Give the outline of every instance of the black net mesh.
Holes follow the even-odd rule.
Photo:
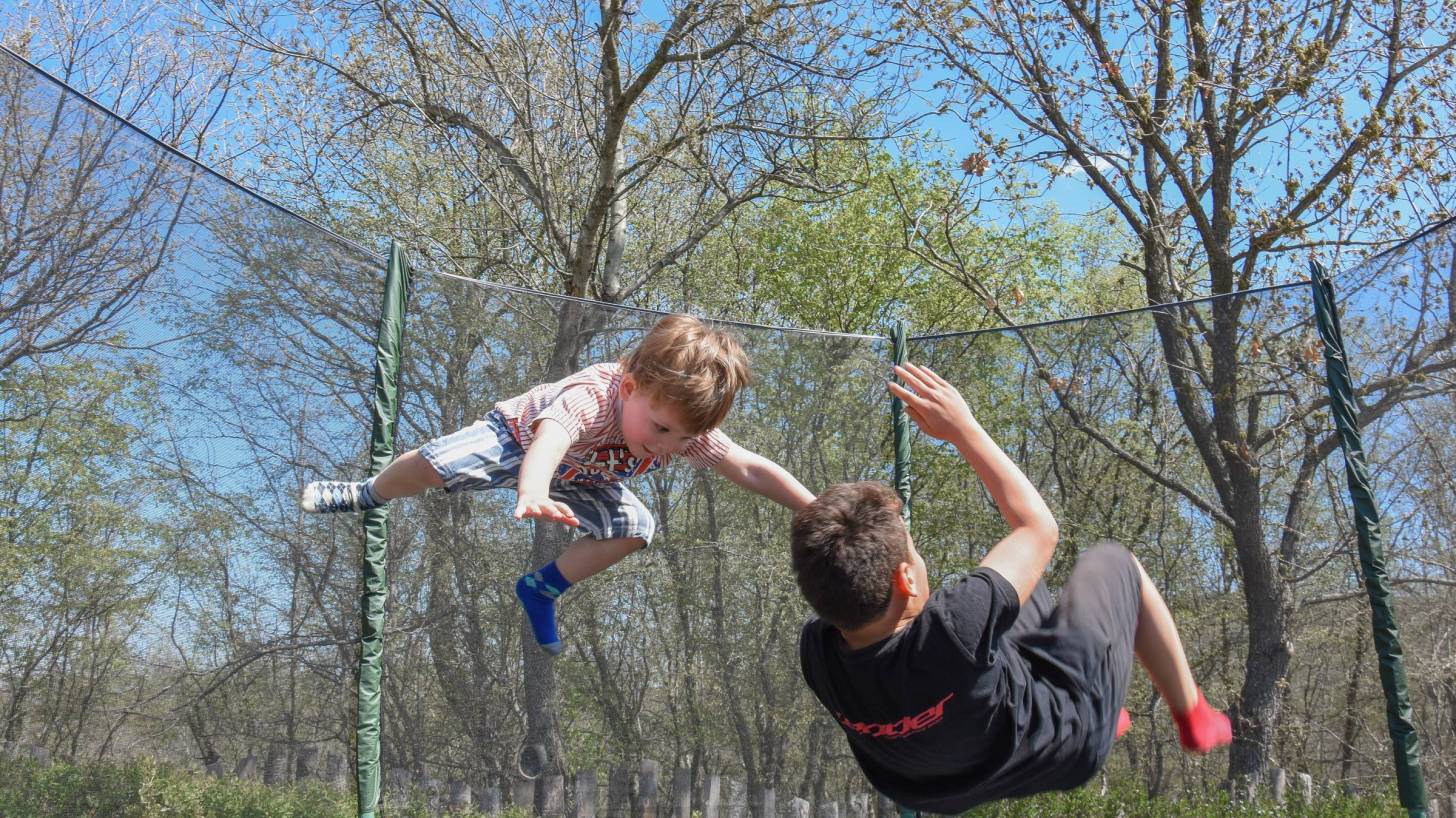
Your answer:
[[[554,665],[560,692],[559,719],[568,770],[599,769],[605,799],[609,770],[647,755],[668,766],[684,761],[742,779],[745,759],[765,776],[758,786],[788,785],[815,749],[803,743],[818,715],[797,671],[797,629],[805,614],[787,565],[787,512],[710,473],[676,465],[631,482],[630,487],[654,513],[660,527],[652,547],[571,590],[561,605],[560,627],[567,650]],[[421,758],[498,782],[516,775],[526,732],[522,618],[512,590],[516,578],[531,567],[532,526],[511,519],[514,492],[433,493],[395,507],[392,555],[393,621],[407,631],[386,648],[386,683],[413,692],[409,700],[386,704],[384,732],[398,759]],[[575,349],[567,369],[619,359],[661,316],[491,288],[437,274],[425,277],[414,291],[406,355],[400,449],[408,449],[474,422],[500,401],[548,379],[564,312],[581,327],[567,342]],[[736,442],[782,464],[807,484],[889,477],[889,423],[883,341],[740,327],[734,329],[752,360],[754,380],[722,427]]]
[[[167,150],[6,54],[0,60],[0,198],[4,320],[0,327],[0,479],[7,558],[0,560],[0,680],[9,707],[4,738],[70,753],[156,754],[233,767],[245,755],[274,761],[273,778],[297,750],[279,755],[291,735],[307,743],[332,737],[339,775],[350,718],[358,573],[356,535],[305,522],[295,501],[302,478],[324,471],[359,468],[383,271],[381,259],[253,196]]]
[[[302,515],[296,492],[309,479],[363,476],[383,259],[203,171],[7,56],[0,60],[0,263],[5,315],[0,327],[0,495],[0,702],[5,742],[32,743],[62,754],[152,754],[281,781],[313,773],[342,785],[354,726],[360,528],[356,517]],[[1106,537],[1131,545],[1171,603],[1209,698],[1278,712],[1277,728],[1248,732],[1275,760],[1294,759],[1318,780],[1385,786],[1391,771],[1339,451],[1333,438],[1308,290],[1294,287],[1116,316],[912,342],[910,355],[962,387],[981,421],[1042,489],[1062,525],[1053,586],[1083,547]],[[533,527],[510,519],[511,492],[428,495],[394,504],[383,706],[385,788],[450,778],[519,803],[529,711],[548,695],[565,771],[597,771],[603,808],[625,769],[648,781],[641,759],[659,761],[663,804],[680,779],[702,810],[714,774],[728,815],[765,817],[766,792],[866,811],[868,789],[798,673],[797,630],[807,614],[787,568],[787,513],[714,476],[676,465],[632,484],[660,521],[654,547],[571,591],[561,610],[566,652],[554,665],[555,692],[528,689],[522,668],[532,655],[511,584],[531,563]],[[1452,779],[1452,536],[1452,246],[1448,228],[1337,277],[1369,456],[1383,513],[1416,710],[1434,773]],[[554,376],[552,350],[567,369],[619,358],[658,316],[495,287],[426,271],[417,280],[407,315],[398,452],[478,420],[496,402]],[[810,487],[890,476],[886,341],[740,326],[756,376],[724,427],[737,442],[784,465]],[[916,442],[913,532],[937,582],[970,570],[1003,528],[973,474],[950,451]],[[1178,753],[1169,722],[1142,675],[1134,673],[1134,732],[1115,749],[1108,775],[1162,791],[1212,785],[1226,772],[1225,756],[1199,761]],[[1280,670],[1281,684],[1249,686],[1249,663]]]

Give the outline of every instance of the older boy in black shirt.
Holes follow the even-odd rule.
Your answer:
[[[907,387],[888,385],[924,433],[955,445],[983,482],[1011,529],[966,580],[932,594],[925,566],[900,518],[898,497],[885,486],[873,483],[837,484],[794,516],[791,557],[799,587],[816,614],[800,635],[801,666],[807,683],[845,731],[852,751],[873,786],[902,805],[929,812],[956,814],[986,801],[1078,787],[1097,773],[1128,721],[1122,706],[1134,657],[1142,663],[1171,709],[1185,749],[1202,753],[1231,742],[1230,721],[1207,703],[1192,677],[1169,610],[1136,559],[1119,545],[1102,544],[1081,555],[1055,608],[1041,579],[1058,539],[1057,524],[1036,489],[981,428],[954,387],[928,369],[910,364],[895,369]]]

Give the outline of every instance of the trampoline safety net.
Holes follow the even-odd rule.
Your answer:
[[[7,53],[0,58],[0,528],[0,710],[5,741],[74,756],[151,756],[280,783],[311,776],[343,787],[353,782],[362,539],[357,515],[304,515],[296,497],[307,480],[364,476],[369,466],[369,410],[385,258],[253,195],[152,141]],[[797,632],[809,614],[788,570],[788,512],[713,475],[678,463],[630,483],[659,521],[655,543],[564,597],[559,618],[566,649],[543,676],[512,589],[538,549],[561,547],[566,531],[512,520],[513,491],[430,493],[391,506],[378,765],[384,800],[433,797],[492,810],[513,804],[559,811],[591,797],[597,814],[622,814],[647,800],[773,818],[796,798],[860,816],[891,814],[849,758],[839,727],[807,690],[798,671]],[[1055,589],[1081,550],[1105,538],[1129,545],[1167,596],[1209,699],[1279,716],[1243,730],[1274,759],[1300,757],[1314,781],[1387,790],[1395,777],[1343,457],[1331,418],[1323,349],[1308,284],[1027,327],[914,337],[907,355],[959,385],[982,423],[1045,495],[1063,532],[1048,582]],[[1456,766],[1454,659],[1446,623],[1456,620],[1453,358],[1453,230],[1445,228],[1333,278],[1401,632],[1410,697],[1428,769],[1448,783]],[[620,359],[659,314],[461,279],[416,261],[399,374],[398,453],[477,421],[499,401],[587,364]],[[784,465],[813,491],[839,481],[891,480],[890,339],[737,325],[755,375],[722,428],[738,443]],[[911,448],[912,533],[937,585],[963,578],[1005,531],[990,498],[955,451],[916,434]],[[1225,768],[1178,754],[1172,726],[1145,677],[1136,672],[1127,705],[1136,727],[1109,758],[1108,777],[1154,793],[1221,788]],[[1281,671],[1281,684],[1262,688],[1245,678],[1251,651]]]

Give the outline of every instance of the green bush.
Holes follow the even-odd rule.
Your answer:
[[[0,760],[0,818],[354,818],[357,807],[353,792],[339,792],[314,784],[291,787],[272,787],[236,779],[217,779],[146,760],[116,764],[95,763],[82,765],[60,764],[46,766],[27,760]],[[392,818],[424,818],[429,815],[427,804],[418,799],[409,805],[386,812]],[[455,813],[465,818],[470,814]]]
[[[355,818],[356,805],[353,793],[335,791],[315,784],[293,787],[272,787],[236,779],[217,779],[146,760],[117,764],[100,763],[43,765],[27,760],[0,760],[0,818]],[[1296,803],[1278,811],[1269,804],[1231,805],[1223,794],[1207,794],[1171,799],[1150,799],[1138,789],[1117,788],[1104,797],[1091,787],[1063,794],[1052,794],[983,806],[966,814],[968,818],[1189,818],[1281,816],[1299,818],[1403,818],[1404,813],[1392,795],[1374,798],[1332,798],[1306,808]],[[418,798],[405,806],[380,811],[387,818],[429,818],[428,804]],[[505,810],[499,818],[528,818],[522,810]],[[476,813],[454,813],[459,818],[471,818]]]
[[[1281,810],[1268,801],[1249,804],[1232,804],[1224,793],[1195,793],[1173,798],[1151,798],[1138,788],[1113,788],[1103,797],[1093,785],[1067,793],[1050,794],[982,806],[966,814],[966,818],[1212,818],[1258,818],[1262,816],[1286,816],[1293,818],[1403,818],[1406,814],[1392,794],[1384,797],[1352,798],[1341,796],[1317,800],[1314,805],[1306,807],[1291,798],[1290,803]]]

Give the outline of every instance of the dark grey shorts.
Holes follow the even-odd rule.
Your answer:
[[[1134,644],[1141,599],[1141,575],[1132,554],[1120,544],[1105,542],[1083,551],[1061,591],[1059,601],[1054,607],[1045,584],[1040,582],[1007,633],[1007,638],[1018,639],[1059,660],[1065,667],[1076,670],[1084,679],[1095,712],[1106,731],[1106,745],[1110,746],[1118,712],[1126,700],[1134,657]]]

